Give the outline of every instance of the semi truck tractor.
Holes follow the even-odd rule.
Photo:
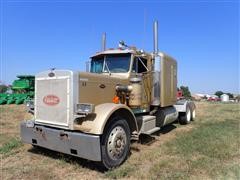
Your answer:
[[[26,143],[79,157],[90,160],[100,162],[105,168],[109,169],[114,168],[122,164],[128,157],[132,140],[138,140],[141,134],[146,134],[150,135],[159,130],[164,126],[178,120],[182,124],[187,124],[195,118],[195,106],[193,102],[182,99],[177,101],[177,63],[175,59],[164,53],[158,51],[158,24],[156,20],[154,23],[154,52],[148,52],[126,45],[122,40],[119,44],[119,47],[114,49],[106,49],[106,34],[103,35],[101,52],[97,53],[91,57],[89,72],[77,72],[69,70],[61,70],[53,69],[42,72],[36,75],[35,80],[34,119],[22,121],[20,127],[22,141]]]

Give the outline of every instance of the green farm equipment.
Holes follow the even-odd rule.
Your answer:
[[[0,97],[0,104],[6,104],[8,99],[8,94],[2,94],[1,92]]]
[[[28,100],[32,99],[34,95],[34,87],[35,77],[31,75],[21,75],[17,76],[18,79],[13,81],[11,88],[11,89],[13,93],[4,93],[0,94],[0,105],[3,104],[22,104]]]

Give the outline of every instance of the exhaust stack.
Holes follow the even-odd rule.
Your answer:
[[[154,60],[153,69],[153,79],[152,96],[152,100],[151,104],[154,106],[159,106],[160,104],[160,59],[158,47],[158,21],[156,21],[154,22],[153,31],[153,48],[154,46],[153,53]]]
[[[106,49],[106,33],[103,33],[102,38],[102,49],[100,50],[105,51]]]
[[[154,39],[153,37],[154,45],[154,56],[156,57],[158,54],[158,21],[155,21],[154,23],[154,27],[153,32],[154,30],[153,34],[154,32]]]

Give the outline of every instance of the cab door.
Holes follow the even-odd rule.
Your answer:
[[[132,77],[140,77],[142,80],[142,93],[143,91],[142,98],[142,108],[149,110],[149,106],[151,99],[151,84],[152,74],[150,70],[148,68],[147,59],[140,57],[134,57],[134,59],[132,69]]]

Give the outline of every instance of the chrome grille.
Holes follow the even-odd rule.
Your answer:
[[[56,125],[61,126],[68,126],[69,118],[69,104],[70,99],[69,95],[70,83],[70,77],[68,76],[61,76],[59,77],[46,77],[36,78],[36,88],[35,99],[36,103],[35,106],[35,118],[37,122]]]

